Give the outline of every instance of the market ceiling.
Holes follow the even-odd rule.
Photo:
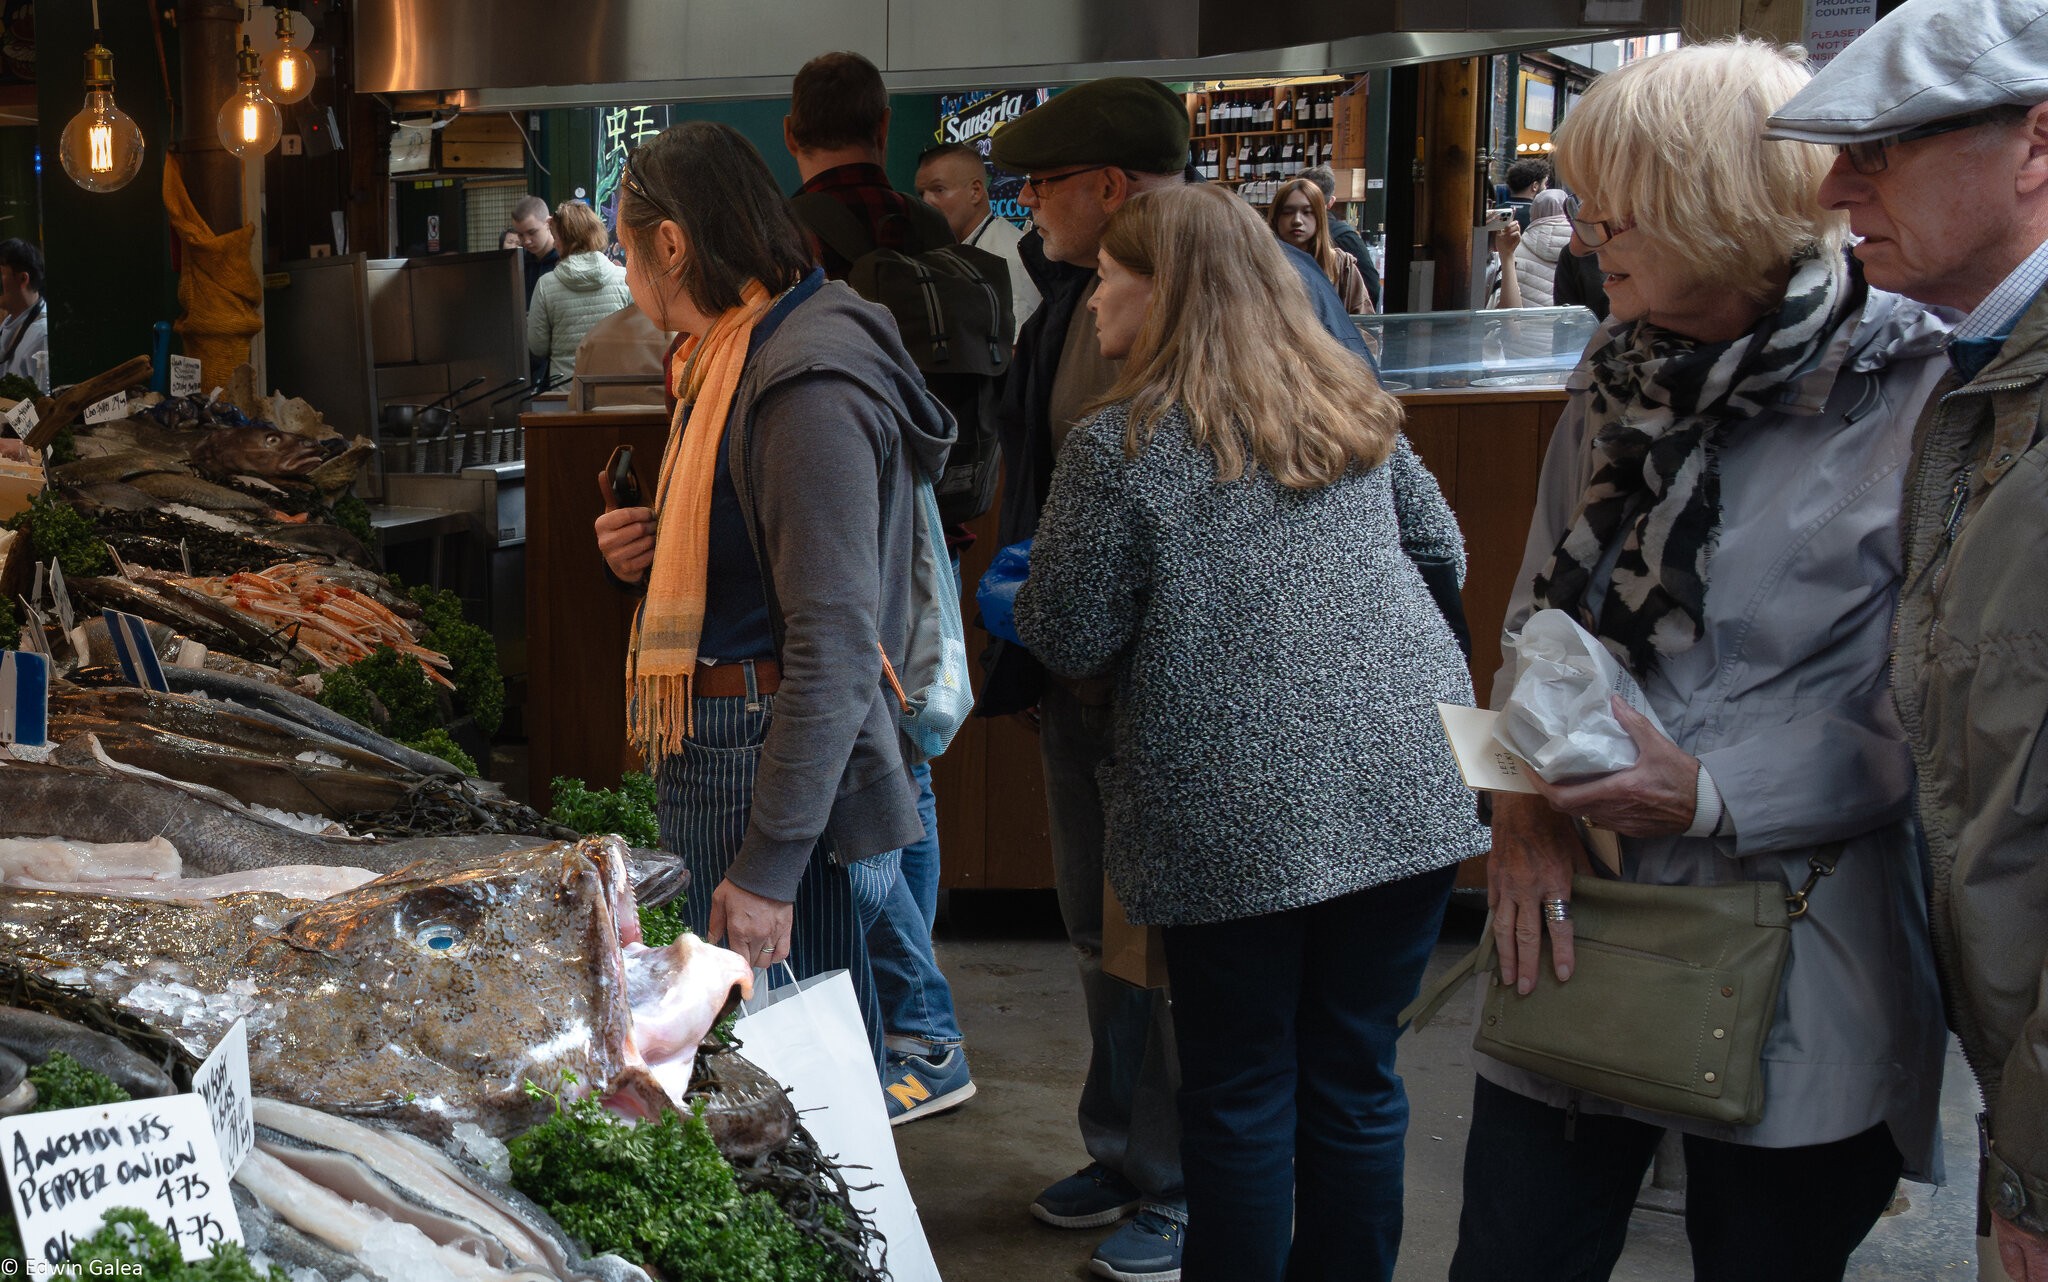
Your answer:
[[[824,50],[857,50],[874,60],[897,91],[933,91],[999,84],[1065,84],[1112,74],[1142,73],[1173,81],[1345,71],[1593,41],[1677,29],[1682,0],[769,0],[598,0],[565,9],[558,0],[358,0],[355,22],[360,91],[454,93],[463,108],[486,110],[776,96],[806,59]]]

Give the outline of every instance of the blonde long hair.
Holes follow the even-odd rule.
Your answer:
[[[1350,471],[1374,468],[1392,452],[1404,418],[1400,404],[1379,385],[1366,364],[1320,327],[1300,276],[1251,207],[1223,188],[1200,184],[1155,190],[1132,199],[1111,216],[1101,246],[1119,265],[1153,278],[1154,292],[1119,380],[1101,404],[1130,403],[1124,449],[1134,459],[1172,406],[1184,410],[1193,440],[1216,456],[1219,484],[1240,478],[1248,455],[1283,485],[1300,491],[1326,487]]]

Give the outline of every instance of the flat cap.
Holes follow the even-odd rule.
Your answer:
[[[1876,140],[1939,121],[2005,105],[2033,106],[2048,99],[2048,0],[1909,0],[1851,43],[1767,121],[1766,137],[1834,145]]]
[[[1183,98],[1156,80],[1140,77],[1114,77],[1088,82],[1066,90],[996,131],[990,147],[994,164],[1011,172],[1028,173],[1070,165],[1105,164],[1146,173],[1180,172],[1188,161],[1189,123]]]

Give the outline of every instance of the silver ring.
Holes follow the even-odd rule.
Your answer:
[[[1555,898],[1542,901],[1542,910],[1545,920],[1552,922],[1565,922],[1571,919],[1569,902],[1561,898]]]
[[[776,951],[776,945],[772,942],[763,945],[760,952],[763,955],[772,957]]]

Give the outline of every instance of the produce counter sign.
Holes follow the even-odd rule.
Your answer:
[[[107,1211],[141,1206],[171,1237],[186,1261],[206,1261],[217,1243],[242,1243],[241,1230],[206,1103],[199,1095],[182,1095],[21,1116],[0,1123],[0,1149],[6,1153],[8,1186],[32,1274],[68,1260],[73,1244],[97,1232]]]

